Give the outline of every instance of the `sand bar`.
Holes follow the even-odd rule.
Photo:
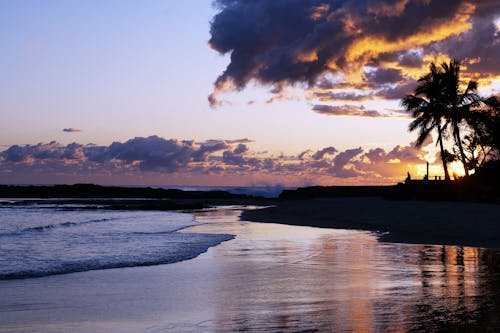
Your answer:
[[[366,198],[330,198],[294,200],[279,200],[276,206],[260,210],[247,211],[243,213],[243,219],[249,221],[277,223],[328,228],[353,229],[385,232],[380,239],[384,241],[405,243],[463,245],[491,248],[500,248],[500,205],[494,204],[463,202],[443,202],[390,200],[374,197]]]

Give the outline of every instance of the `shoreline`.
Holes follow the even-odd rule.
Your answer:
[[[411,186],[400,186],[316,187],[302,188],[295,190],[285,190],[279,198],[266,198],[232,194],[222,191],[204,191],[159,190],[148,188],[135,189],[82,184],[50,187],[30,187],[6,186],[9,190],[3,196],[6,204],[23,205],[28,204],[62,204],[71,205],[73,210],[91,210],[96,209],[115,210],[174,211],[191,213],[197,210],[220,206],[264,206],[263,209],[248,211],[244,209],[241,219],[252,222],[274,223],[336,229],[360,230],[377,232],[380,242],[470,246],[496,249],[500,249],[500,223],[496,222],[500,214],[500,205],[496,202],[428,200],[388,195],[397,188],[409,190]],[[38,194],[49,189],[37,200],[27,194]],[[438,189],[443,187],[437,183],[431,183],[431,187],[424,185],[427,190],[434,186]]]
[[[379,197],[336,197],[338,198],[294,199],[281,199],[272,207],[249,211],[243,211],[241,219],[245,221],[317,227],[322,228],[342,229],[371,231],[381,233],[378,238],[382,242],[417,244],[453,245],[500,249],[500,224],[498,220],[500,213],[500,205],[484,203],[456,202],[402,201],[383,199]]]

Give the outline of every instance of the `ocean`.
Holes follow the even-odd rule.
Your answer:
[[[241,221],[241,210],[254,207],[228,206],[186,213],[170,212],[94,210],[85,209],[85,205],[19,204],[4,201],[0,208],[0,332],[86,333],[91,332],[127,333],[146,332],[367,332],[500,332],[500,250],[448,245],[386,243],[379,240],[380,234],[366,231],[319,228]],[[353,199],[361,203],[374,199]]]
[[[234,238],[227,234],[206,234],[178,232],[183,229],[198,224],[192,214],[173,212],[90,210],[85,209],[85,205],[23,204],[23,201],[3,201],[0,205],[0,280],[37,277],[101,269],[164,264],[176,262],[193,258],[204,252],[210,247]]]

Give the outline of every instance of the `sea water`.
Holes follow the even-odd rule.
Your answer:
[[[198,224],[192,214],[172,212],[95,210],[85,209],[85,205],[23,204],[19,202],[4,202],[0,206],[0,280],[36,277],[101,269],[163,264],[176,262],[193,258],[204,252],[210,247],[234,237],[226,234],[204,234],[184,232],[180,233],[182,229]]]
[[[365,231],[329,229],[247,222],[240,220],[240,211],[251,207],[223,207],[194,213],[198,222],[193,222],[190,215],[183,215],[185,220],[175,218],[173,223],[198,225],[174,233],[197,233],[209,235],[236,235],[235,239],[210,248],[196,258],[166,265],[99,270],[37,278],[0,281],[0,332],[19,333],[45,332],[78,333],[96,332],[123,333],[150,332],[446,332],[500,332],[500,250],[450,245],[380,243],[377,234]],[[105,214],[131,214],[137,217],[134,224],[124,223],[118,232],[149,222],[145,217],[164,217],[163,213],[95,211],[98,219],[109,218]],[[88,222],[87,227],[104,225],[113,221]],[[54,226],[47,230],[68,230],[72,228]],[[180,242],[175,245],[182,249],[186,243]],[[164,225],[160,224],[155,232],[161,232]],[[92,213],[81,209],[78,213],[87,214]],[[57,208],[55,215],[65,212]],[[48,225],[37,223],[34,227]],[[113,233],[113,229],[103,228]]]

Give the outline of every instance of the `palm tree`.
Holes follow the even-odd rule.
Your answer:
[[[442,97],[445,104],[445,118],[447,122],[451,124],[453,136],[459,152],[459,156],[464,168],[465,175],[469,177],[469,167],[467,162],[467,158],[464,152],[460,131],[460,127],[464,122],[467,123],[474,117],[471,111],[472,107],[479,104],[481,100],[477,93],[477,82],[473,80],[469,81],[465,90],[460,93],[460,66],[459,62],[455,60],[451,60],[448,65],[445,61],[441,65],[442,70],[441,79],[443,96]]]
[[[441,158],[445,175],[445,180],[450,180],[447,164],[450,154],[444,149],[443,140],[443,134],[447,126],[447,122],[443,122],[446,111],[443,101],[442,72],[433,62],[430,66],[430,73],[424,76],[418,80],[419,84],[415,90],[414,94],[408,95],[403,98],[401,104],[408,112],[412,112],[414,119],[409,125],[409,131],[419,130],[419,134],[416,143],[417,147],[422,145],[434,129],[437,130],[438,136],[437,142],[440,147]]]

